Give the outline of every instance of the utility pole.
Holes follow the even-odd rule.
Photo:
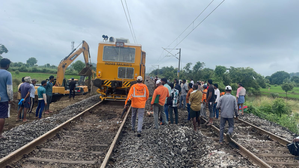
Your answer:
[[[181,54],[181,48],[179,48],[179,54],[178,67],[178,75],[177,73],[178,76],[178,80],[179,78],[180,68]]]
[[[173,48],[163,48],[162,46],[162,48],[174,57],[178,59],[178,66],[177,75],[179,79],[180,68],[181,70],[180,66],[181,58],[181,48],[174,48],[177,50],[178,50],[180,51],[176,54],[175,55],[173,54],[169,51],[167,50],[170,49],[168,50],[173,50],[175,49]],[[176,57],[177,54],[179,54],[179,57]]]

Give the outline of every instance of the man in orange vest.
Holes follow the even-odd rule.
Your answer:
[[[155,128],[157,129],[159,128],[158,119],[159,113],[163,114],[162,115],[162,120],[166,125],[169,124],[164,121],[168,121],[166,119],[166,115],[163,109],[163,108],[165,104],[166,98],[169,97],[169,92],[167,88],[162,85],[161,80],[157,80],[156,83],[157,87],[154,91],[154,92],[151,103],[151,110],[153,109],[152,107],[154,104],[154,120]],[[155,103],[155,100],[158,95],[159,95],[159,99],[158,103]]]
[[[146,102],[149,97],[149,93],[148,89],[146,85],[142,83],[143,79],[142,76],[138,76],[137,79],[137,84],[132,85],[129,91],[125,104],[127,104],[128,100],[131,100],[132,114],[131,118],[132,128],[133,132],[135,129],[135,123],[137,114],[138,112],[138,119],[137,136],[140,137],[141,135],[142,127],[143,123],[143,119],[145,110],[145,106]]]

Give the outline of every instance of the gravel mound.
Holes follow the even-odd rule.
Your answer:
[[[4,132],[3,135],[7,138],[5,139],[0,139],[0,158],[1,158],[16,150],[26,144],[38,137],[42,135],[52,129],[76,115],[83,111],[87,108],[99,101],[99,95],[95,95],[81,101],[71,105],[62,110],[57,114],[54,115],[50,117],[44,118],[40,120],[37,120],[23,124],[11,129],[11,130]]]

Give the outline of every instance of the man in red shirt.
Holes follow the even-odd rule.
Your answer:
[[[157,80],[156,83],[157,87],[154,92],[151,103],[151,111],[153,108],[152,106],[154,105],[154,120],[155,128],[157,129],[159,128],[158,119],[159,113],[163,114],[162,115],[162,118],[163,122],[166,121],[166,115],[163,109],[163,108],[165,104],[166,98],[169,97],[169,92],[167,88],[162,85],[161,80]],[[155,99],[157,98],[159,99],[158,103],[155,103]],[[163,123],[167,125],[169,123]],[[157,97],[158,96],[160,97]]]

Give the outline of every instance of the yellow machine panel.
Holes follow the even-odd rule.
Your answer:
[[[141,45],[132,44],[124,42],[120,42],[116,40],[116,42],[107,42],[99,43],[98,50],[96,78],[93,82],[94,86],[98,87],[97,92],[101,94],[101,99],[125,99],[131,85],[136,83],[137,76],[141,76],[145,77],[145,63],[146,53],[142,51]]]

